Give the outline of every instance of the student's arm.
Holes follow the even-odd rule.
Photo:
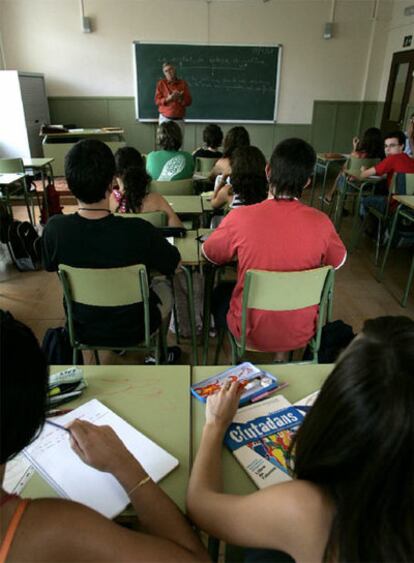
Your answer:
[[[231,185],[226,182],[228,175],[223,175],[220,181],[216,187],[215,187],[213,195],[211,199],[211,206],[215,209],[219,209],[226,205],[231,203],[232,199],[232,189]]]
[[[235,216],[237,220],[237,210],[234,210],[226,216],[220,224],[208,238],[202,246],[202,252],[206,259],[215,264],[224,264],[232,261],[237,254],[237,245],[233,225]]]
[[[364,179],[374,175],[376,175],[376,168],[377,167],[373,166],[367,169],[366,169],[363,167],[361,167],[361,173],[360,178]]]
[[[153,200],[153,204],[159,211],[163,211],[166,213],[168,220],[168,226],[173,227],[179,227],[183,228],[184,226],[182,222],[164,197],[160,194],[154,192],[149,194]]]
[[[270,487],[250,495],[242,496],[222,494],[222,462],[221,457],[224,434],[238,407],[241,391],[237,388],[239,383],[235,382],[219,393],[208,398],[206,412],[206,422],[190,478],[187,496],[187,509],[191,518],[199,527],[213,536],[235,545],[268,548],[283,550],[293,556],[299,554],[298,545],[302,542],[307,543],[307,538],[316,534],[326,543],[326,532],[323,525],[323,518],[317,517],[319,506],[323,501],[320,492],[310,484],[296,481]]]
[[[328,265],[332,266],[335,270],[339,269],[345,263],[347,256],[347,252],[346,248],[335,229],[331,222],[329,220],[329,230],[327,238],[327,242],[326,247],[322,261],[324,265]]]
[[[181,256],[177,248],[169,243],[162,235],[159,230],[149,223],[145,222],[145,231],[140,233],[140,235],[146,237],[147,247],[147,255],[145,263],[151,270],[156,270],[162,274],[169,275],[174,273],[180,261]]]
[[[42,252],[41,250],[42,260],[43,266],[45,270],[50,271],[57,271],[59,263],[58,256],[58,234],[55,228],[55,221],[54,217],[51,217],[43,232],[41,240]]]

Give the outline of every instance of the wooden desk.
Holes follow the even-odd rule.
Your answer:
[[[123,129],[107,130],[105,128],[73,129],[66,133],[51,133],[44,135],[42,143],[44,157],[55,159],[54,167],[55,175],[60,176],[64,176],[64,159],[67,153],[70,149],[79,139],[88,138],[96,138],[106,143],[113,152],[126,145],[123,135]]]
[[[279,381],[286,381],[290,384],[280,392],[292,403],[320,388],[326,378],[334,367],[330,364],[308,365],[293,364],[289,365],[280,365],[270,364],[262,367],[278,377]],[[224,492],[231,494],[249,494],[257,490],[254,484],[231,453],[224,447],[223,460]],[[205,419],[205,404],[192,397],[191,429],[192,453],[193,461],[199,446]],[[225,370],[228,366],[210,366],[206,367],[194,367],[192,371],[192,384]]]
[[[393,197],[399,204],[393,218],[390,234],[385,251],[378,278],[379,282],[383,280],[385,266],[394,237],[396,229],[398,223],[398,219],[402,217],[408,221],[414,223],[414,196],[407,196],[393,195]],[[409,293],[414,277],[414,255],[413,257],[407,282],[401,302],[401,307],[406,307]]]
[[[181,465],[161,481],[160,486],[178,505],[183,510],[185,506],[185,497],[190,468],[190,366],[113,366],[82,366],[88,385],[80,399],[67,404],[70,407],[76,407],[93,398],[97,398],[119,415],[178,459]],[[36,473],[25,487],[22,496],[35,498],[44,497],[57,497],[57,493]],[[50,371],[55,372],[69,366],[52,366]]]
[[[37,170],[41,173],[41,177],[43,192],[43,203],[46,215],[45,219],[47,220],[49,216],[48,202],[47,191],[47,187],[45,179],[48,173],[53,183],[54,178],[53,169],[51,164],[54,160],[54,158],[23,158],[23,164],[26,171],[33,170]]]
[[[318,153],[316,161],[312,184],[311,193],[310,205],[313,206],[314,197],[315,193],[316,181],[316,176],[319,168],[323,171],[323,180],[321,186],[320,205],[320,209],[324,208],[323,207],[323,200],[325,192],[326,184],[328,173],[330,167],[335,164],[337,165],[343,163],[348,159],[348,155],[344,154],[336,156],[329,156],[330,153]]]

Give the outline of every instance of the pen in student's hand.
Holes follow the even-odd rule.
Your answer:
[[[47,416],[52,417],[54,417],[64,415],[69,413],[74,409],[59,409],[57,410],[52,410],[47,413]]]
[[[64,431],[68,432],[69,434],[71,433],[69,429],[61,425],[47,419],[45,421],[46,423]]]

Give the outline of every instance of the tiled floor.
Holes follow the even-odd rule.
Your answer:
[[[365,319],[385,315],[407,315],[414,318],[414,287],[411,291],[407,308],[402,308],[399,303],[403,293],[407,278],[413,249],[397,249],[392,252],[386,269],[384,282],[380,284],[374,279],[376,269],[372,261],[374,243],[369,239],[363,239],[359,249],[349,256],[345,265],[337,273],[335,286],[334,309],[334,319],[341,319],[352,326],[355,332],[360,330]],[[0,245],[0,307],[11,311],[16,317],[29,325],[41,341],[47,328],[61,326],[64,322],[61,291],[56,274],[42,271],[21,273],[17,271],[11,263],[5,245]],[[138,363],[142,358],[131,355],[120,357],[110,353],[102,353],[101,359],[102,363]],[[189,341],[183,339],[182,344],[183,354],[181,363],[191,362]],[[344,219],[341,234],[346,244],[349,239],[351,217]],[[16,207],[16,218],[24,218],[25,209]],[[65,212],[73,211],[74,207],[66,206]],[[215,344],[215,339],[211,339],[211,350]],[[170,335],[171,342],[175,344],[175,337]],[[224,355],[220,361],[225,362]]]

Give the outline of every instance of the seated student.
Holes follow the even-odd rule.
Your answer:
[[[414,151],[414,113],[410,115],[408,122],[407,131],[405,132],[406,138],[406,142],[405,146],[404,151],[408,156],[413,157]]]
[[[384,138],[384,148],[386,158],[376,165],[367,169],[361,168],[361,178],[367,178],[373,175],[381,176],[386,175],[388,188],[390,188],[394,173],[414,173],[414,159],[404,153],[406,138],[404,133],[400,131],[395,131],[386,134]],[[360,213],[364,217],[369,207],[374,207],[382,212],[385,211],[387,203],[387,196],[375,195],[367,196],[362,199]]]
[[[221,158],[223,153],[217,149],[222,145],[223,137],[223,133],[221,129],[218,125],[214,124],[208,124],[203,131],[203,147],[196,149],[193,153],[194,160],[196,157],[209,158]]]
[[[231,173],[230,159],[232,154],[236,148],[248,146],[250,145],[250,139],[248,131],[243,126],[238,126],[230,129],[225,136],[223,148],[223,156],[216,163],[210,175],[210,180],[214,180],[219,174],[230,175]]]
[[[64,499],[44,498],[29,500],[8,493],[0,486],[0,561],[15,562],[31,561],[54,562],[63,561],[67,562],[94,561],[98,562],[131,561],[137,562],[160,561],[209,561],[206,552],[179,509],[153,480],[149,480],[142,466],[129,452],[111,428],[77,420],[70,425],[71,445],[74,451],[84,462],[100,471],[111,473],[127,492],[143,531],[138,532],[120,526],[84,505]],[[7,461],[11,460],[39,434],[46,416],[46,394],[48,373],[45,358],[31,330],[0,310],[1,368],[0,379],[1,401],[0,485],[3,481]]]
[[[380,129],[373,127],[365,131],[361,141],[358,137],[354,137],[353,142],[353,150],[349,156],[359,159],[383,159],[384,157],[383,137]],[[336,189],[341,191],[345,189],[346,185],[346,177],[342,171],[337,177],[332,188],[325,196],[324,201],[326,204],[330,204],[334,193]]]
[[[303,190],[310,182],[316,158],[314,149],[302,139],[286,139],[276,146],[266,170],[270,182],[269,199],[258,204],[239,207],[228,214],[202,247],[205,258],[216,264],[224,264],[238,258],[238,275],[235,287],[230,285],[217,288],[216,299],[213,295],[213,311],[218,329],[225,326],[227,312],[227,325],[236,338],[240,338],[241,324],[242,296],[245,273],[249,269],[273,271],[293,271],[317,268],[324,264],[339,268],[346,260],[346,250],[329,218],[323,213],[299,202]],[[276,359],[283,360],[287,351],[304,347],[313,336],[317,306],[299,310],[282,312],[262,311],[252,311],[249,316],[249,325],[253,328],[247,336],[247,345],[261,351],[276,352]]]
[[[194,160],[191,154],[180,150],[182,143],[182,132],[179,126],[173,121],[167,121],[159,125],[157,129],[157,143],[160,148],[160,150],[150,152],[147,156],[146,161],[146,170],[153,180],[164,181],[172,181],[192,178],[194,171]]]
[[[230,162],[232,171],[231,176],[223,175],[218,176],[216,180],[216,186],[211,200],[211,204],[214,209],[219,209],[227,205],[231,208],[237,207],[241,205],[248,205],[259,203],[267,198],[268,186],[266,174],[265,170],[266,166],[266,160],[263,154],[257,147],[251,146],[236,148],[230,159]]]
[[[190,480],[187,496],[188,513],[197,526],[211,535],[232,544],[253,548],[254,561],[288,561],[408,562],[414,559],[414,493],[413,482],[414,460],[411,447],[414,442],[414,322],[406,317],[383,317],[366,321],[362,333],[350,344],[325,382],[315,403],[302,424],[291,447],[295,452],[293,471],[294,480],[269,487],[246,496],[229,495],[222,492],[222,472],[221,457],[223,437],[238,408],[240,392],[237,383],[229,385],[218,394],[207,397],[206,421]]]
[[[134,147],[122,147],[116,152],[115,157],[116,172],[119,189],[113,189],[111,203],[115,200],[116,206],[110,205],[116,213],[140,213],[161,211],[165,212],[168,218],[168,226],[175,227],[183,227],[182,223],[169,204],[161,194],[154,192],[149,192],[149,187],[151,180],[145,169],[145,163],[140,153]]]
[[[75,144],[68,153],[65,160],[65,173],[69,188],[78,201],[78,212],[68,215],[54,215],[48,222],[42,236],[44,267],[49,271],[57,271],[60,264],[82,268],[112,268],[140,264],[166,275],[173,274],[180,260],[179,251],[165,240],[160,232],[148,222],[138,218],[126,219],[111,214],[109,203],[115,171],[115,161],[109,146],[97,140],[84,140]],[[74,303],[73,309],[77,332],[82,342],[113,346],[135,345],[144,338],[144,315],[143,304],[106,308]],[[167,323],[172,307],[172,291],[167,281],[157,278],[150,290],[150,320],[151,330],[155,330],[160,324],[162,319]]]

